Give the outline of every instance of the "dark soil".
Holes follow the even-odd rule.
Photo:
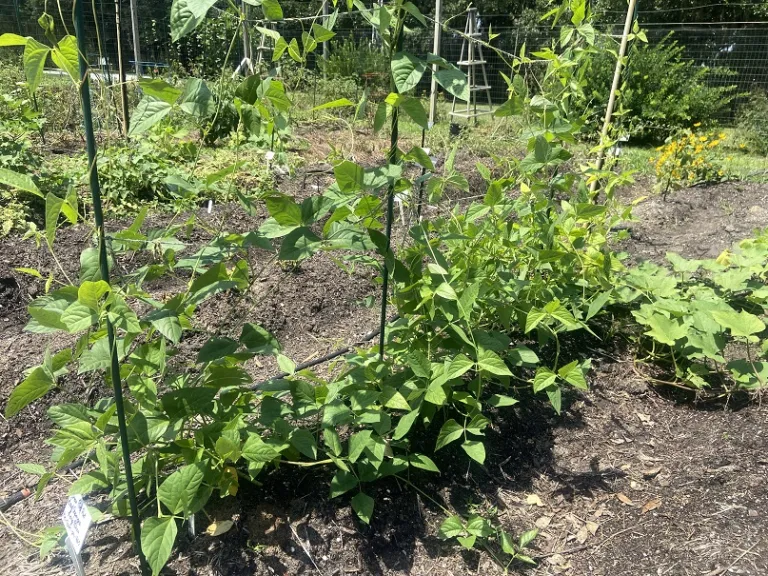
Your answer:
[[[532,548],[537,567],[511,566],[513,573],[620,576],[768,574],[768,410],[757,401],[743,405],[681,401],[652,389],[636,375],[620,350],[596,355],[588,393],[569,396],[561,417],[533,397],[497,414],[488,436],[486,466],[470,465],[461,450],[441,450],[433,457],[443,474],[414,474],[410,478],[428,497],[393,479],[367,487],[377,504],[372,525],[364,526],[351,511],[348,496],[329,500],[329,470],[284,468],[265,476],[263,487],[243,486],[237,496],[211,502],[206,511],[211,520],[234,520],[234,528],[216,539],[203,534],[210,519],[198,513],[196,537],[181,527],[178,547],[165,573],[183,575],[450,575],[502,573],[486,553],[464,551],[435,537],[444,514],[432,500],[463,513],[481,509],[516,534],[536,526],[541,531]],[[370,271],[362,269],[346,275],[330,258],[320,255],[295,270],[284,270],[256,252],[251,263],[265,268],[264,280],[243,300],[223,293],[205,304],[198,315],[200,333],[184,340],[185,353],[193,354],[211,332],[236,333],[243,322],[257,322],[272,331],[297,363],[358,340],[376,325],[377,312],[357,304],[377,291]],[[662,258],[667,250],[691,257],[712,257],[768,221],[768,186],[752,184],[726,184],[677,192],[666,201],[655,197],[639,204],[626,248],[636,258]],[[44,277],[56,266],[46,251],[18,238],[0,241],[0,406],[26,369],[38,363],[46,346],[55,351],[71,342],[23,332],[28,301],[42,290],[42,283],[13,269],[22,266],[40,269]],[[17,462],[48,462],[46,407],[54,403],[103,395],[102,383],[69,376],[61,387],[10,420],[0,419],[0,498],[34,479],[14,467]],[[47,487],[41,500],[26,499],[0,516],[0,574],[72,574],[68,558],[60,552],[42,563],[24,539],[59,519],[72,473]],[[126,520],[106,520],[92,527],[84,553],[87,574],[138,575]],[[88,229],[71,228],[60,232],[57,252],[67,274],[76,274],[79,252],[90,240]],[[211,230],[250,231],[262,221],[225,205],[203,217]],[[280,189],[303,198],[311,185],[325,186],[328,177],[303,174],[282,181]],[[266,378],[279,370],[270,360],[247,366],[255,379]],[[190,254],[211,237],[198,229],[188,241]],[[157,283],[157,294],[174,290],[176,285]],[[625,193],[634,199],[644,192],[641,186]],[[315,163],[325,154],[315,151],[307,157]],[[156,217],[151,225],[162,225],[165,217]]]

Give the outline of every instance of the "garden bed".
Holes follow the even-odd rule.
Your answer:
[[[531,574],[615,575],[676,574],[765,574],[768,570],[768,491],[768,409],[740,398],[701,403],[649,387],[633,370],[632,356],[620,347],[596,348],[585,352],[595,358],[588,393],[568,393],[561,418],[547,404],[534,398],[499,413],[488,433],[486,465],[471,463],[455,445],[433,455],[442,475],[419,474],[420,488],[443,505],[464,513],[479,509],[516,535],[535,526],[542,532],[533,544],[538,567],[518,570]],[[234,528],[216,539],[202,533],[208,522],[204,514],[197,514],[198,536],[181,535],[166,574],[342,574],[465,574],[498,572],[488,555],[438,540],[437,529],[444,516],[434,503],[393,479],[374,483],[369,490],[379,504],[369,527],[360,522],[349,507],[349,496],[329,500],[330,471],[286,467],[263,476],[264,486],[242,486],[237,496],[210,502],[206,509],[212,520],[234,520]],[[363,268],[348,276],[323,254],[288,270],[255,254],[253,264],[269,266],[265,281],[246,299],[220,295],[207,302],[196,317],[201,329],[227,331],[252,320],[273,332],[294,362],[308,360],[357,341],[377,324],[376,310],[359,306],[363,298],[376,293],[373,275]],[[666,202],[655,196],[638,205],[625,249],[635,257],[658,260],[669,250],[690,257],[714,257],[757,227],[768,225],[768,185],[724,184],[675,192]],[[14,237],[0,241],[0,403],[4,403],[23,370],[37,363],[47,345],[56,350],[70,342],[21,331],[27,320],[25,304],[42,286],[12,270],[20,266],[35,267],[45,274],[54,264],[43,249]],[[13,420],[0,419],[0,497],[33,480],[13,465],[20,462],[47,463],[50,449],[42,442],[51,427],[44,412],[51,403],[109,395],[103,384],[70,375],[59,390],[32,404]],[[68,558],[61,552],[45,563],[9,527],[35,532],[58,521],[68,486],[66,478],[49,485],[40,501],[29,498],[7,511],[0,529],[0,563],[8,574],[71,574]],[[85,552],[87,574],[137,574],[126,520],[110,520],[93,527]],[[57,253],[68,274],[75,273],[81,249],[89,242],[89,231],[77,226],[60,232]],[[231,232],[255,230],[264,216],[246,217],[234,206],[219,206],[210,214],[198,214],[213,229],[224,223]],[[256,381],[280,371],[272,358],[246,365]],[[299,175],[280,183],[281,190],[300,198],[306,195],[307,178]],[[189,242],[190,253],[209,238],[198,226]],[[621,193],[634,200],[651,187],[637,186]],[[190,356],[205,340],[194,336],[185,341]],[[160,282],[152,288],[160,295],[174,287]],[[150,224],[160,226],[166,221],[159,216]]]

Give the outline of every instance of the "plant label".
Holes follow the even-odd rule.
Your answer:
[[[90,527],[92,520],[83,499],[81,495],[76,495],[69,498],[63,512],[62,518],[68,537],[67,539],[76,555],[79,555],[85,541],[87,533]]]

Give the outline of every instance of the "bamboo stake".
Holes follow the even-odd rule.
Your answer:
[[[600,145],[600,149],[596,167],[599,172],[602,168],[605,160],[605,144],[611,124],[616,98],[617,91],[618,91],[628,43],[628,39],[633,23],[637,0],[629,0],[629,3],[622,36],[619,53],[614,73],[612,85],[601,134]],[[590,192],[594,195],[597,188],[597,179],[591,183]]]

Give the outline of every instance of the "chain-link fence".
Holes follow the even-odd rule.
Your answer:
[[[768,90],[768,23],[730,23],[645,25],[649,45],[673,41],[683,48],[681,56],[698,66],[711,68],[705,82],[712,86],[734,86],[733,93],[742,95],[754,90]],[[169,12],[166,3],[138,0],[141,58],[145,71],[162,73],[168,67],[181,61],[180,71],[191,69],[182,62],[196,51],[204,57],[223,59],[229,40],[238,33],[236,20],[212,29],[204,42],[198,38],[174,44],[170,42]],[[123,0],[92,0],[85,15],[90,61],[107,72],[116,73],[118,44],[117,39],[116,12],[119,6],[121,23],[121,44],[125,68],[130,72],[134,69],[133,44],[129,3]],[[342,13],[336,28],[337,37],[330,43],[331,50],[342,50],[348,65],[339,67],[361,85],[376,82],[377,76],[386,77],[387,69],[382,67],[383,55],[375,55],[380,45],[372,29],[359,18]],[[492,100],[497,104],[506,100],[507,88],[501,73],[510,74],[508,54],[517,54],[524,43],[529,53],[556,40],[559,36],[559,30],[546,27],[494,28],[493,46],[499,50],[482,49]],[[46,41],[36,20],[42,10],[41,0],[0,0],[0,32],[12,32]],[[443,32],[441,56],[458,63],[465,40],[457,30],[448,29]],[[410,32],[405,40],[406,48],[416,53],[424,54],[432,51],[433,40],[431,28]],[[738,97],[715,118],[726,124],[737,120],[744,97]],[[301,39],[302,27],[295,22],[276,23],[276,29],[289,40],[293,38]],[[62,14],[55,13],[58,35],[73,31],[66,29],[68,11],[62,0]],[[596,28],[619,37],[621,24],[597,23]],[[236,64],[243,55],[242,43],[237,39],[230,60]],[[252,30],[252,54],[257,57],[261,34]],[[307,62],[310,68],[317,68],[323,50],[318,49]],[[428,74],[418,89],[424,93],[429,89]],[[220,23],[224,23],[225,13],[213,10]],[[463,22],[456,18],[451,25],[463,30]],[[359,54],[349,52],[354,48]]]

